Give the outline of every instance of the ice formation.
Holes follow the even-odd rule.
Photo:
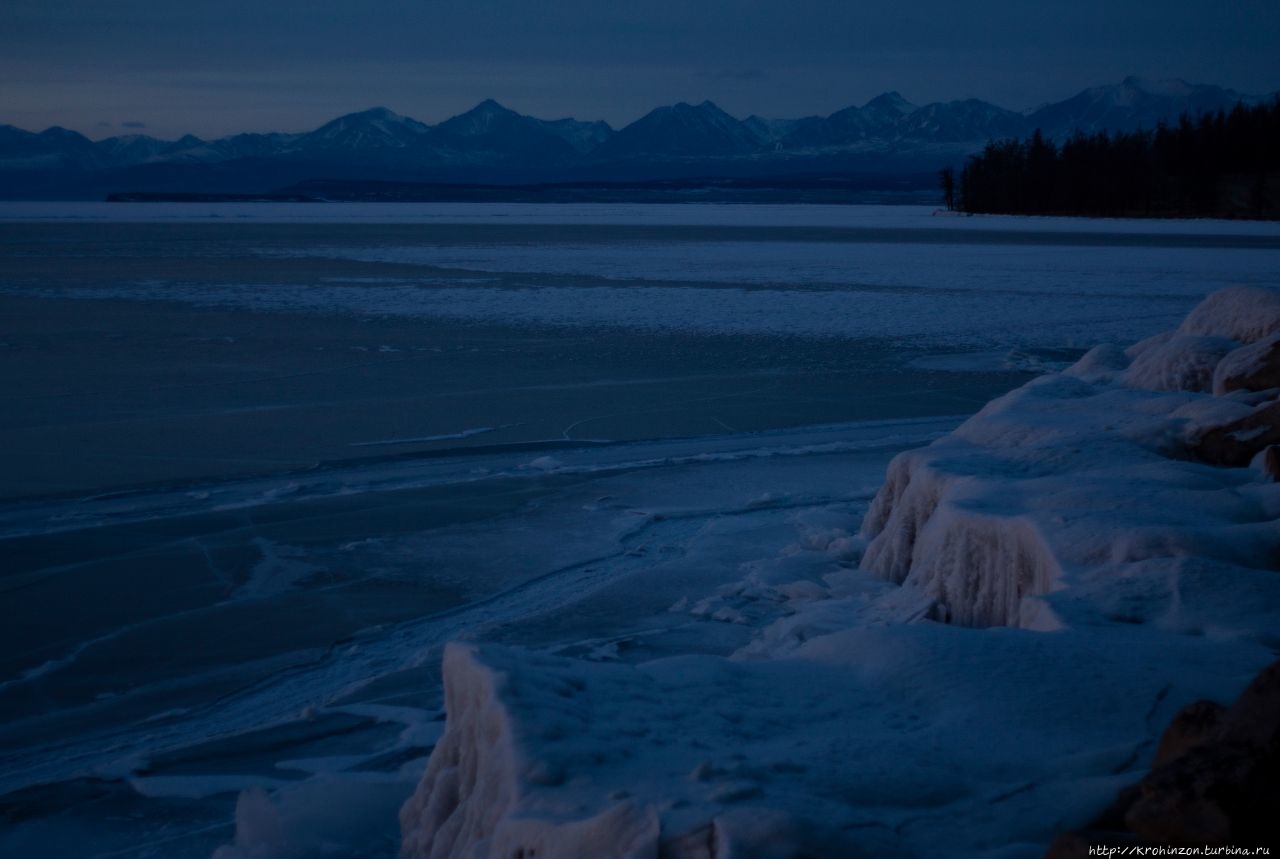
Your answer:
[[[1280,293],[1241,287],[1211,295],[1177,331],[1128,349],[1100,345],[1063,373],[1044,376],[992,402],[951,434],[895,458],[856,539],[841,529],[811,534],[770,564],[754,564],[740,584],[679,607],[710,622],[744,623],[753,606],[769,605],[774,614],[735,655],[673,657],[635,664],[562,658],[496,645],[451,645],[444,661],[448,722],[423,779],[401,812],[404,859],[595,857],[599,859],[923,855],[987,856],[1040,855],[1055,833],[1085,823],[1148,763],[1164,725],[1180,707],[1199,698],[1231,699],[1280,646],[1280,486],[1265,469],[1280,389],[1218,384],[1222,379],[1254,378],[1280,331]],[[826,560],[826,574],[789,582],[804,551]],[[1236,461],[1221,462],[1225,433]]]
[[[1074,587],[1082,577],[1128,577],[1137,566],[1175,568],[1193,558],[1245,568],[1274,569],[1280,556],[1276,487],[1254,471],[1217,467],[1247,463],[1267,442],[1264,426],[1234,432],[1238,422],[1264,417],[1280,390],[1239,391],[1208,397],[1216,375],[1246,376],[1280,329],[1280,304],[1273,291],[1237,288],[1217,292],[1192,312],[1178,332],[1158,335],[1121,353],[1113,347],[1098,347],[1064,373],[1042,377],[993,402],[943,440],[896,458],[864,524],[863,568],[922,591],[935,600],[937,618],[972,626],[1010,625],[1044,629],[1057,627],[1067,606],[1080,610]],[[1234,463],[1214,462],[1204,443],[1223,427],[1231,430]]]

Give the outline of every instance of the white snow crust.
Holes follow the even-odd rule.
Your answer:
[[[1197,698],[1231,699],[1280,646],[1280,485],[1256,468],[1222,468],[1192,458],[1199,434],[1265,406],[1277,391],[1208,393],[1215,363],[1273,332],[1277,294],[1234,289],[1208,298],[1177,332],[1129,351],[1100,345],[1064,373],[1044,376],[991,403],[949,435],[895,458],[857,536],[816,519],[801,523],[802,540],[773,559],[745,565],[741,582],[672,607],[712,623],[756,625],[751,641],[730,656],[687,655],[634,663],[567,658],[496,644],[450,644],[443,659],[448,722],[423,779],[401,811],[404,859],[515,857],[655,857],[1039,856],[1055,833],[1084,824],[1148,763],[1162,730],[1177,709]],[[796,575],[816,558],[826,559],[821,575]]]

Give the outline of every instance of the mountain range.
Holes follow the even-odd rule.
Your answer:
[[[708,101],[660,107],[618,130],[601,121],[547,120],[522,115],[488,99],[466,112],[432,126],[380,107],[339,117],[307,133],[238,134],[212,141],[188,135],[170,142],[139,134],[94,141],[59,126],[37,133],[0,125],[0,198],[98,197],[119,190],[258,193],[308,180],[329,180],[504,183],[611,181],[845,173],[924,176],[981,148],[988,140],[1025,135],[1036,129],[1060,141],[1074,132],[1119,131],[1176,122],[1182,113],[1194,115],[1263,100],[1217,86],[1129,78],[1117,84],[1090,88],[1066,100],[1019,113],[977,99],[914,105],[894,91],[829,114],[795,119],[735,118]]]

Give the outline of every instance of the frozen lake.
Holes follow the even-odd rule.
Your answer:
[[[520,644],[570,656],[637,662],[675,653],[729,654],[773,616],[721,624],[667,609],[706,598],[751,565],[787,554],[798,575],[840,562],[829,535],[854,532],[892,454],[935,438],[993,397],[1104,342],[1129,343],[1174,326],[1204,295],[1229,284],[1280,286],[1280,226],[1272,224],[937,217],[918,207],[0,204],[0,374],[8,400],[0,421],[0,852],[6,855],[206,857],[229,839],[239,792],[317,782],[364,785],[371,838],[395,855],[394,809],[408,794],[440,727],[439,650],[457,637]]]

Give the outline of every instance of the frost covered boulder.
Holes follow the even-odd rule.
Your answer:
[[[1280,401],[1275,401],[1258,407],[1246,415],[1224,424],[1205,430],[1199,437],[1192,448],[1196,456],[1208,463],[1231,467],[1245,467],[1261,452],[1269,447],[1280,443]]]
[[[1233,287],[1212,294],[1193,311],[1176,331],[1161,333],[1131,346],[1125,353],[1130,362],[1123,379],[1129,386],[1154,390],[1211,392],[1221,395],[1237,390],[1260,391],[1280,386],[1280,301],[1275,290],[1256,287]]]
[[[1125,382],[1131,386],[1153,390],[1207,392],[1213,389],[1215,371],[1221,361],[1240,345],[1236,341],[1223,337],[1174,334],[1164,334],[1135,345],[1127,353],[1133,360],[1125,375]]]
[[[1280,387],[1280,332],[1252,344],[1234,350],[1225,356],[1215,367],[1213,378],[1213,392],[1219,396],[1236,390],[1261,391]]]

